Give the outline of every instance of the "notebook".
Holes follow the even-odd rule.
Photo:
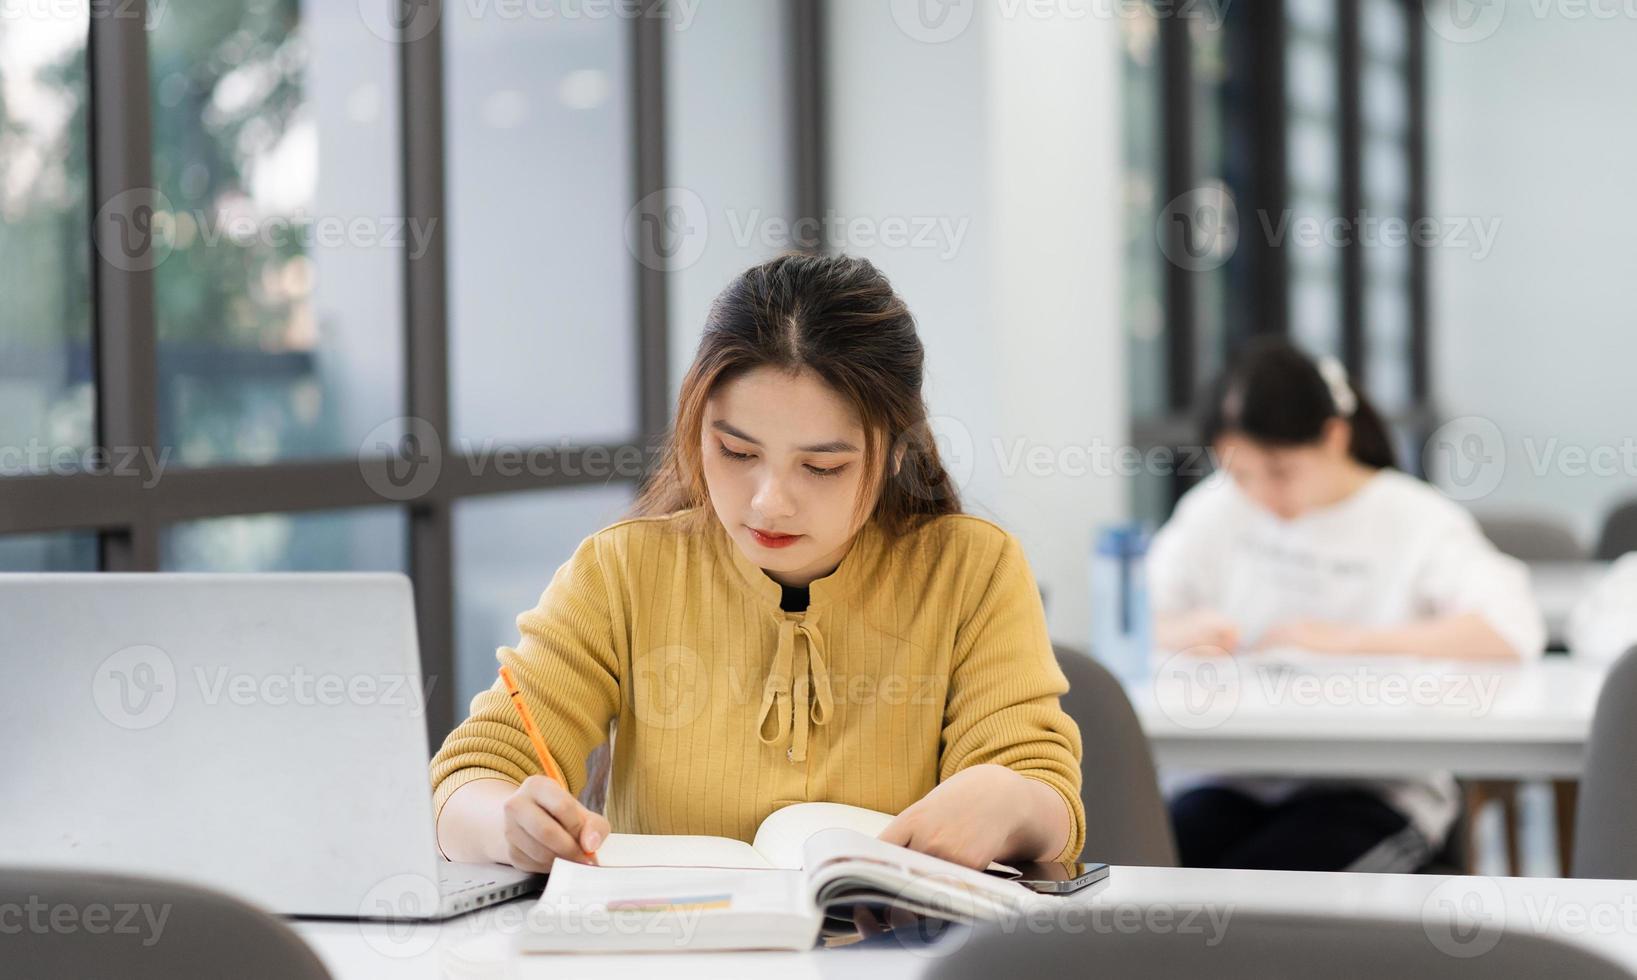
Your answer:
[[[1026,909],[1034,894],[1015,882],[877,840],[892,817],[871,810],[834,803],[803,803],[781,808],[762,822],[752,843],[720,837],[612,834],[598,849],[598,866],[559,861],[550,873],[544,893],[527,915],[515,947],[525,952],[572,952],[664,950],[808,949],[825,933],[827,909],[848,920],[855,905],[891,908],[954,922],[998,920]]]

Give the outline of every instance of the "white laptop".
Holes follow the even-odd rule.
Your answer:
[[[450,864],[437,851],[428,771],[428,742],[411,585],[402,574],[0,574],[0,742],[7,756],[0,788],[0,866],[69,867],[153,875],[210,885],[286,915],[397,919],[437,919],[538,889],[542,878],[503,866]]]

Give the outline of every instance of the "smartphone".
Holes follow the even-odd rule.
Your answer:
[[[1030,862],[1016,865],[1021,877],[1014,879],[1020,884],[1038,893],[1064,895],[1076,892],[1108,877],[1109,866],[1101,863],[1091,864],[1074,861],[1062,862]]]

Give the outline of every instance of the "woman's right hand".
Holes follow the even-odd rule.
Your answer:
[[[1240,645],[1242,634],[1237,624],[1225,616],[1211,609],[1196,609],[1185,613],[1156,617],[1155,638],[1158,646],[1164,650],[1176,652],[1231,653]]]
[[[502,803],[504,822],[504,862],[524,871],[547,872],[559,857],[579,863],[595,863],[587,859],[609,835],[610,825],[605,817],[586,808],[559,783],[542,775],[528,776]]]

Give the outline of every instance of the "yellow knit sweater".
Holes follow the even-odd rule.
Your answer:
[[[836,801],[896,814],[966,766],[1001,764],[1056,789],[1072,813],[1070,839],[1059,859],[1078,856],[1084,842],[1079,729],[1058,705],[1067,684],[1053,654],[1035,581],[1016,538],[989,522],[966,515],[939,517],[890,543],[874,522],[866,523],[836,571],[813,582],[806,613],[783,612],[780,586],[740,552],[712,513],[686,512],[619,522],[587,538],[556,572],[536,607],[518,616],[521,642],[496,654],[515,674],[550,750],[577,795],[586,783],[586,758],[618,720],[607,816],[614,832],[727,836],[749,841],[762,819],[781,806],[804,801]],[[457,788],[473,779],[498,777],[515,783],[541,770],[502,683],[472,700],[468,719],[451,732],[430,765],[438,811]]]

